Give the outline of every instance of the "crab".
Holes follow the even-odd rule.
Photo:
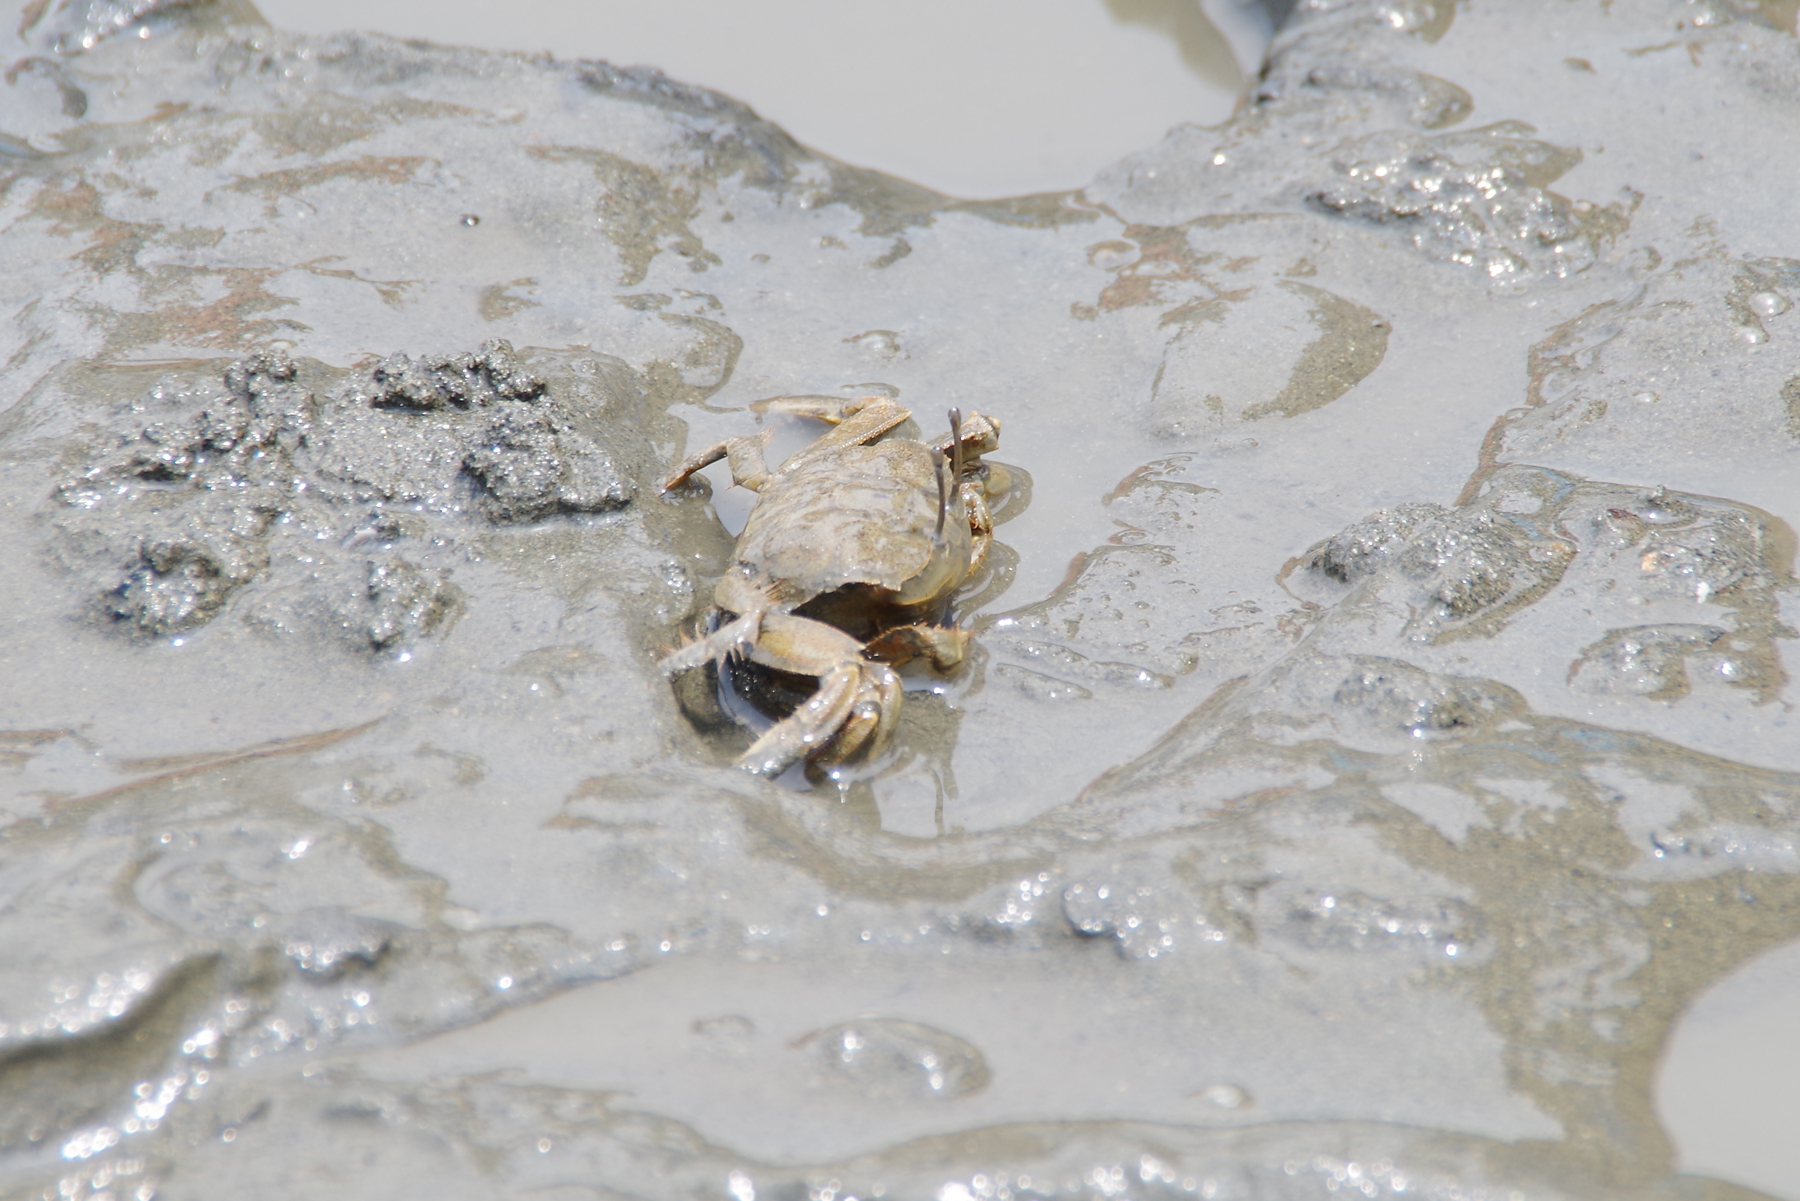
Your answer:
[[[943,672],[962,661],[971,634],[941,622],[953,592],[982,568],[993,529],[980,456],[998,447],[999,422],[974,412],[965,420],[951,410],[951,434],[932,444],[906,438],[881,439],[911,416],[910,410],[883,396],[852,400],[788,397],[762,403],[764,410],[823,420],[835,427],[770,470],[763,457],[773,430],[724,440],[687,458],[661,486],[665,494],[721,458],[729,462],[733,481],[759,494],[734,549],[731,566],[714,589],[714,630],[665,657],[660,668],[672,675],[740,655],[769,668],[816,678],[819,686],[795,711],[765,731],[737,761],[754,775],[777,776],[802,759],[822,770],[878,754],[888,741],[901,708],[902,686],[893,667],[921,657]]]

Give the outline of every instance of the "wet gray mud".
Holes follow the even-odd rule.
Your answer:
[[[227,6],[48,2],[20,18],[0,104],[0,1194],[9,1197],[1146,1197],[1737,1198],[1760,1193],[1684,1173],[1651,1101],[1658,1054],[1687,1003],[1749,958],[1800,937],[1800,726],[1794,718],[1794,523],[1800,516],[1800,247],[1792,220],[1800,77],[1791,3],[1319,0],[1294,7],[1238,117],[1218,128],[1182,127],[1073,194],[966,203],[820,157],[731,100],[643,71],[362,37],[293,38]],[[747,502],[724,483],[661,497],[656,479],[692,448],[758,428],[759,398],[897,394],[930,434],[953,404],[1005,422],[999,462],[1020,468],[990,572],[961,604],[978,650],[958,674],[915,679],[890,755],[842,791],[769,784],[730,768],[748,733],[692,717],[656,664],[705,605]]]

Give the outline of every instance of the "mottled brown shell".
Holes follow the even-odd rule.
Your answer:
[[[737,543],[737,559],[783,585],[791,597],[803,600],[849,584],[864,584],[895,592],[926,570],[936,550],[952,549],[933,541],[940,522],[937,455],[917,441],[899,440],[868,445],[851,445],[808,456],[778,473],[764,486]],[[954,545],[968,542],[967,520],[945,523],[944,539]]]

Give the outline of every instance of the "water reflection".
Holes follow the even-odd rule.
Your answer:
[[[1183,63],[1200,78],[1234,88],[1241,86],[1245,73],[1233,52],[1233,46],[1195,0],[1104,0],[1108,13],[1122,25],[1139,25],[1167,36],[1175,45]]]
[[[741,99],[815,149],[962,197],[993,197],[1077,188],[1114,160],[1155,143],[1171,125],[1216,123],[1230,114],[1243,80],[1255,72],[1281,0],[993,0],[974,6],[951,0],[914,0],[899,18],[890,6],[834,0],[768,0],[752,5],[721,0],[668,0],[651,6],[626,0],[593,0],[579,5],[537,0],[497,7],[392,0],[375,7],[350,0],[260,0],[259,9],[277,27],[316,35],[357,28],[434,41],[655,66],[673,76]]]

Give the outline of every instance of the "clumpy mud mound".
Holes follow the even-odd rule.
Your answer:
[[[1782,592],[1791,585],[1791,549],[1784,525],[1755,507],[1669,489],[1593,481],[1541,468],[1510,466],[1493,473],[1478,496],[1455,508],[1415,503],[1375,512],[1311,549],[1300,561],[1305,571],[1289,581],[1297,591],[1349,613],[1391,624],[1386,649],[1500,637],[1528,608],[1555,613],[1565,635],[1555,640],[1536,634],[1531,645],[1564,658],[1569,685],[1581,693],[1678,701],[1704,680],[1763,704],[1777,696],[1786,679],[1777,642],[1789,634],[1780,617]]]
[[[172,376],[119,410],[88,445],[86,468],[54,489],[56,555],[81,578],[97,617],[138,635],[166,636],[201,627],[234,607],[244,620],[274,631],[328,630],[350,645],[379,651],[440,632],[463,610],[463,594],[452,581],[456,545],[490,527],[611,513],[630,505],[636,488],[595,411],[608,406],[619,412],[637,400],[627,367],[589,361],[569,400],[521,364],[506,341],[489,341],[475,354],[391,356],[332,385],[328,369],[302,367],[281,350],[262,352],[185,380]]]
[[[334,492],[348,503],[411,504],[445,512],[474,512],[496,523],[531,521],[561,514],[609,512],[628,505],[633,491],[615,462],[573,411],[550,396],[545,380],[519,366],[506,342],[488,342],[477,355],[426,356],[415,362],[402,354],[391,356],[351,381],[322,414],[317,432],[309,441],[319,473],[339,486]]]
[[[148,634],[168,634],[201,625],[215,617],[233,593],[268,570],[268,528],[284,508],[295,475],[291,456],[317,405],[295,382],[292,362],[264,355],[230,365],[217,386],[190,390],[160,384],[124,415],[150,418],[133,433],[116,437],[88,471],[56,488],[55,499],[75,512],[61,524],[75,552],[105,565],[96,603],[108,617]]]
[[[1356,222],[1400,230],[1411,245],[1436,259],[1477,267],[1491,279],[1525,276],[1562,278],[1590,267],[1598,257],[1597,243],[1625,223],[1623,212],[1588,205],[1578,210],[1570,200],[1546,189],[1548,184],[1573,168],[1580,155],[1522,135],[1531,129],[1519,123],[1502,124],[1448,135],[1385,131],[1350,142],[1332,157],[1320,181],[1306,192],[1306,199],[1323,212]]]

